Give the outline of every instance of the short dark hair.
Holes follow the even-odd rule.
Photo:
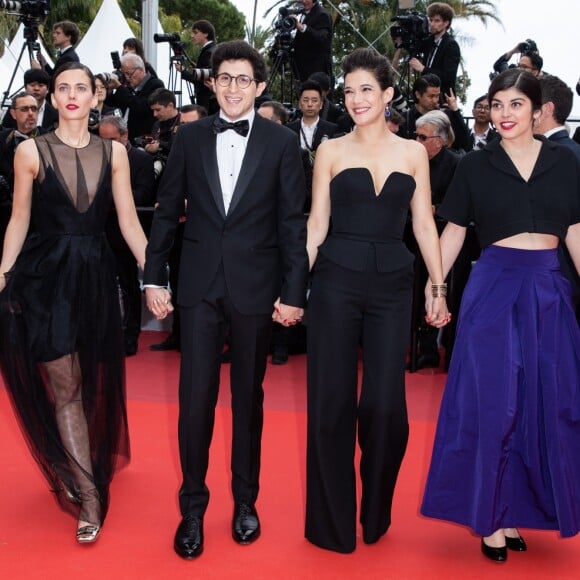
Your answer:
[[[390,110],[390,114],[388,118],[387,117],[387,121],[392,123],[398,126],[402,126],[405,124],[406,120],[404,116],[399,112],[395,109],[391,107]]]
[[[179,109],[180,113],[197,112],[200,118],[207,117],[208,113],[207,109],[203,106],[198,104],[186,104]]]
[[[573,94],[572,90],[566,83],[556,76],[550,75],[546,75],[539,78],[542,94],[542,103],[552,102],[554,106],[554,112],[553,117],[559,125],[564,125],[572,110],[573,102]]]
[[[196,29],[203,33],[207,35],[208,40],[214,41],[216,37],[215,29],[213,25],[209,21],[205,20],[198,20],[193,23],[191,28],[192,30]]]
[[[533,69],[536,70],[541,71],[543,66],[543,58],[537,52],[533,51],[529,51],[521,53],[520,58],[525,57],[529,58]]]
[[[283,104],[277,101],[266,101],[261,104],[259,108],[268,107],[272,108],[274,120],[279,121],[283,124],[286,124],[289,115],[288,111]]]
[[[487,104],[488,95],[486,94],[485,94],[475,99],[475,101],[473,103],[473,108],[475,108],[480,102],[485,101],[486,101]]]
[[[426,11],[429,18],[436,16],[440,16],[443,21],[451,23],[455,14],[454,10],[449,4],[441,2],[433,2],[428,6]]]
[[[428,73],[421,76],[416,79],[414,83],[412,88],[413,94],[417,92],[422,95],[426,92],[428,88],[441,88],[441,82],[440,77],[432,73]]]
[[[25,71],[23,78],[24,85],[36,82],[48,86],[50,83],[50,76],[45,70],[41,69],[29,69]]]
[[[298,98],[300,98],[304,91],[312,90],[317,92],[322,100],[322,89],[320,85],[317,81],[311,79],[307,79],[307,80],[301,83],[298,88]]]
[[[89,67],[79,62],[73,61],[68,61],[58,68],[54,73],[51,79],[50,88],[50,92],[53,93],[55,92],[56,81],[59,76],[64,72],[71,70],[82,70],[87,76],[90,82],[93,95],[96,91],[95,78],[92,72]]]
[[[375,50],[368,48],[357,48],[343,58],[341,65],[344,76],[358,70],[364,70],[371,73],[374,76],[382,90],[384,90],[394,85],[394,73],[391,65],[388,59],[380,54]]]
[[[268,70],[264,59],[260,53],[245,41],[241,40],[234,40],[218,44],[212,56],[211,64],[212,68],[212,75],[214,78],[218,75],[219,68],[224,61],[231,60],[248,60],[252,68],[254,80],[258,83],[266,81],[268,76]]]
[[[320,71],[312,73],[307,80],[314,80],[319,84],[323,91],[330,91],[331,86],[330,79],[329,75]]]
[[[137,54],[144,60],[145,60],[144,46],[141,40],[134,37],[132,37],[125,40],[123,44],[124,49],[128,48],[133,50]]]
[[[25,91],[21,91],[12,97],[11,105],[9,106],[13,109],[16,109],[17,103],[16,105],[17,100],[28,97],[30,97],[37,101],[35,96],[30,93]]]
[[[157,104],[165,107],[171,104],[176,105],[176,98],[174,93],[168,89],[162,87],[153,91],[148,98],[148,105],[152,106]]]
[[[501,73],[493,79],[488,92],[488,100],[490,107],[494,97],[497,92],[515,88],[531,100],[533,111],[540,110],[542,105],[542,92],[540,82],[533,74],[527,71],[515,68],[517,69],[509,69]]]
[[[80,30],[76,24],[67,20],[66,20],[55,23],[53,26],[53,31],[60,27],[64,35],[70,37],[70,43],[74,46],[78,43],[80,36]]]

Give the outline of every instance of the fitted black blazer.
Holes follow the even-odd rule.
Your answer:
[[[48,63],[44,65],[44,69],[48,74],[52,76],[54,72],[60,67],[65,64],[69,62],[80,62],[78,55],[74,49],[75,48],[71,48],[66,50],[61,54],[59,56],[55,62],[52,68]]]
[[[283,304],[304,307],[308,268],[306,245],[305,219],[302,212],[305,196],[304,172],[295,170],[301,162],[296,136],[288,129],[256,115],[248,139],[246,152],[228,213],[225,212],[217,164],[216,137],[212,129],[213,116],[182,126],[177,132],[158,191],[158,205],[155,212],[147,250],[144,277],[144,284],[167,285],[167,262],[185,197],[187,206],[178,288],[178,305],[192,308],[206,296],[221,263],[230,297],[237,310],[246,315],[271,314],[274,301],[279,295]]]
[[[568,148],[574,153],[580,163],[580,144],[571,139],[567,131],[564,128],[552,134],[548,139],[551,141]]]
[[[337,132],[337,124],[319,119],[318,124],[313,137],[312,149],[316,150],[324,137],[333,138]],[[297,120],[285,125],[300,137],[301,120]]]
[[[426,67],[421,74],[427,74],[429,73],[437,75],[441,81],[441,90],[442,96],[449,93],[451,87],[456,94],[456,80],[457,72],[461,57],[459,45],[449,33],[445,33],[442,37],[438,48],[430,67]],[[424,59],[423,62],[426,66],[429,54],[434,44],[434,40],[432,36],[426,42],[423,48]]]
[[[292,44],[294,55],[294,62],[298,77],[302,81],[306,80],[313,72],[324,72],[332,78],[332,22],[330,14],[317,2],[305,17],[304,23],[307,27],[305,32],[297,32]]]

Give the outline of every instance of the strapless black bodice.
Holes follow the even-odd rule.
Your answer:
[[[371,173],[366,167],[346,169],[337,174],[330,183],[330,190],[332,225],[332,232],[319,249],[320,253],[339,265],[355,270],[362,271],[365,267],[370,248],[374,248],[376,256],[376,267],[379,272],[387,272],[401,268],[412,262],[413,256],[407,249],[402,240],[410,203],[415,189],[415,181],[412,176],[399,172],[394,172],[389,175],[379,192],[376,192]]]

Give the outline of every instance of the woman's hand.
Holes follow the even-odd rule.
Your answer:
[[[171,295],[167,289],[163,288],[156,288],[149,287],[145,288],[147,307],[155,316],[159,320],[166,318],[167,315],[174,310],[174,308],[171,302]]]
[[[443,296],[435,298],[431,296],[431,288],[429,284],[429,293],[426,292],[426,300],[425,304],[426,314],[425,319],[427,323],[435,327],[440,328],[449,323],[452,317],[451,313],[449,313],[446,302],[446,298]]]

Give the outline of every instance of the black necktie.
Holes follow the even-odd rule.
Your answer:
[[[231,129],[238,133],[240,135],[244,137],[248,136],[249,128],[249,124],[248,120],[243,120],[235,122],[229,122],[224,119],[220,117],[216,117],[213,122],[213,130],[215,134],[218,134]]]

